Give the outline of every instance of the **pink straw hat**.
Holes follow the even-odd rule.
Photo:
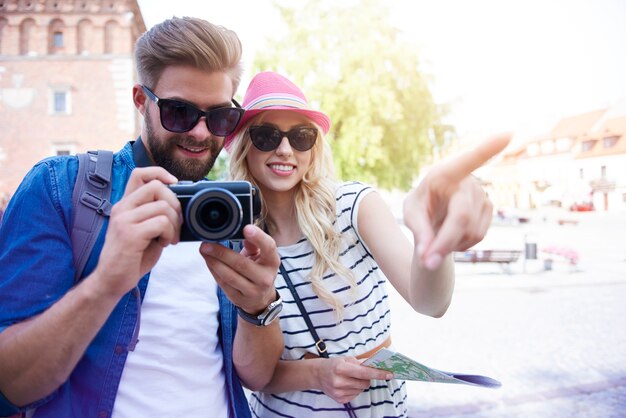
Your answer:
[[[267,71],[256,74],[251,81],[245,94],[242,106],[245,110],[244,115],[235,131],[230,135],[225,138],[225,148],[229,150],[233,139],[240,130],[252,118],[263,111],[276,110],[287,110],[303,114],[310,119],[321,128],[325,135],[328,133],[331,123],[330,118],[322,112],[311,109],[304,94],[296,85],[286,78],[274,72]]]

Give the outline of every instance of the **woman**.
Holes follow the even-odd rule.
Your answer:
[[[260,189],[262,198],[261,225],[276,241],[284,270],[277,276],[276,286],[285,304],[280,319],[285,341],[283,354],[272,380],[263,390],[252,395],[251,406],[257,416],[284,416],[363,417],[406,416],[406,393],[403,381],[392,379],[392,374],[360,365],[361,361],[379,349],[390,345],[390,311],[386,287],[387,279],[416,311],[435,317],[443,315],[450,302],[454,285],[453,262],[450,255],[429,257],[426,269],[419,257],[425,250],[413,247],[380,196],[370,186],[357,182],[336,183],[333,179],[333,165],[329,147],[324,138],[330,127],[330,119],[324,113],[310,109],[305,96],[297,86],[279,74],[264,71],[253,78],[244,98],[245,115],[236,132],[227,138],[225,146],[231,154],[231,175],[233,179],[250,181]],[[323,343],[316,343],[295,300],[297,295]],[[480,210],[491,210],[483,192]],[[295,295],[290,291],[285,275],[293,284]],[[473,229],[473,239],[485,233]],[[329,358],[321,358],[325,348]]]

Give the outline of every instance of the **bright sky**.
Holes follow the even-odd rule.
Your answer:
[[[395,23],[419,45],[424,68],[435,77],[433,89],[437,102],[453,102],[452,122],[463,136],[480,136],[504,130],[523,132],[543,131],[547,125],[562,117],[606,107],[626,99],[626,0],[391,0]],[[270,0],[207,1],[185,0],[139,0],[140,5],[147,27],[174,15],[200,17],[235,30],[243,42],[245,63],[251,63],[256,49],[263,45],[264,39],[280,27],[279,18]],[[246,74],[239,92],[243,93],[251,74]]]

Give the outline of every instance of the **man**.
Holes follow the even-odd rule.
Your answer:
[[[259,315],[262,320],[269,306],[276,307],[277,294],[273,283],[279,264],[274,241],[260,229],[249,224],[244,230],[244,249],[240,254],[216,243],[179,242],[182,219],[180,201],[167,186],[180,180],[199,180],[210,171],[227,135],[237,126],[241,112],[231,104],[241,76],[241,45],[235,33],[196,18],[171,18],[152,28],[137,41],[135,56],[140,84],[133,86],[133,101],[144,119],[141,136],[114,155],[112,180],[112,209],[108,225],[100,235],[80,281],[75,284],[71,242],[72,191],[77,175],[76,157],[55,157],[42,161],[29,172],[15,194],[0,233],[0,416],[28,411],[43,417],[250,416],[240,381],[253,390],[267,384],[282,350],[282,337],[278,323],[253,325]]]

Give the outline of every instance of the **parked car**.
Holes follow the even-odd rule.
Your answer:
[[[570,211],[583,212],[593,211],[594,210],[594,206],[593,202],[589,201],[587,202],[577,202],[573,203],[570,207]]]

